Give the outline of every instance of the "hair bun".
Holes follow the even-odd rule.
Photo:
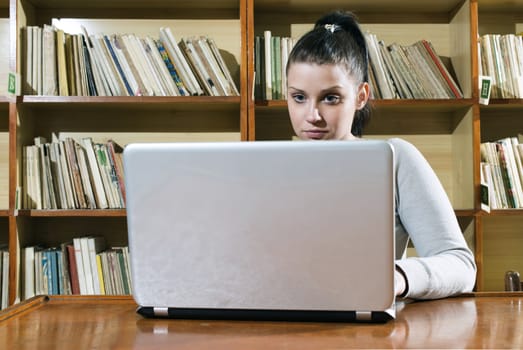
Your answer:
[[[350,32],[355,28],[353,27],[358,27],[357,17],[351,12],[341,10],[337,10],[329,13],[318,19],[315,24],[315,28],[322,27],[326,29],[335,28],[334,30],[331,30],[331,32],[337,31],[338,29],[342,29],[345,31]],[[329,26],[329,28],[326,27]]]

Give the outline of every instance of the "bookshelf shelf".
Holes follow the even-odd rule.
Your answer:
[[[42,103],[47,105],[58,104],[72,104],[83,103],[92,105],[101,104],[129,105],[136,104],[147,104],[151,105],[156,104],[188,104],[192,105],[197,104],[240,104],[240,96],[153,96],[37,96],[27,95],[20,98],[23,104],[35,104]]]
[[[3,209],[1,210],[0,211],[0,217],[8,217],[9,215],[9,210],[5,210]]]
[[[83,210],[77,209],[79,210],[18,210],[17,216],[24,217],[126,217],[126,209],[103,209]]]
[[[490,99],[488,105],[482,105],[480,106],[482,110],[508,109],[512,109],[516,110],[521,109],[523,110],[523,99]]]
[[[478,213],[473,209],[467,209],[469,210],[462,209],[464,210],[455,210],[455,213],[457,217],[469,217],[474,216]]]
[[[479,211],[479,215],[486,217],[508,216],[519,216],[523,217],[523,209],[499,209],[497,210],[493,210],[492,209],[490,213],[483,211]]]

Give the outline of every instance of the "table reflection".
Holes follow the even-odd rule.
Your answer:
[[[218,321],[147,319],[141,318],[137,320],[138,329],[135,340],[135,348],[144,348],[154,343],[155,347],[174,346],[178,349],[198,347],[206,347],[215,349],[228,348],[232,346],[253,349],[277,348],[294,349],[307,349],[353,347],[375,348],[380,347],[452,347],[456,348],[475,347],[478,329],[476,298],[458,299],[453,298],[448,300],[428,301],[407,303],[399,302],[397,306],[397,319],[383,324],[348,323],[278,322],[238,321]]]

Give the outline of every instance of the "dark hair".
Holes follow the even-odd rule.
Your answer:
[[[346,67],[347,72],[360,82],[368,82],[368,52],[366,42],[355,15],[350,12],[338,10],[329,13],[320,18],[315,24],[314,28],[299,39],[289,55],[287,66],[287,74],[290,65],[297,62],[308,63],[313,63],[321,65],[328,64],[342,65]],[[368,103],[361,109],[356,111],[351,129],[351,133],[356,136],[361,136],[365,125],[367,124],[370,118],[370,106]]]

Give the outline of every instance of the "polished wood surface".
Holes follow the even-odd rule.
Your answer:
[[[136,305],[132,299],[127,297],[38,297],[0,312],[0,349],[79,349],[86,348],[113,349],[136,348],[153,349],[157,348],[188,349],[198,348],[219,349],[266,349],[379,348],[523,348],[523,293],[506,293],[484,294],[458,297],[432,301],[423,301],[398,304],[397,319],[384,324],[328,323],[190,320],[146,319],[135,313]]]

